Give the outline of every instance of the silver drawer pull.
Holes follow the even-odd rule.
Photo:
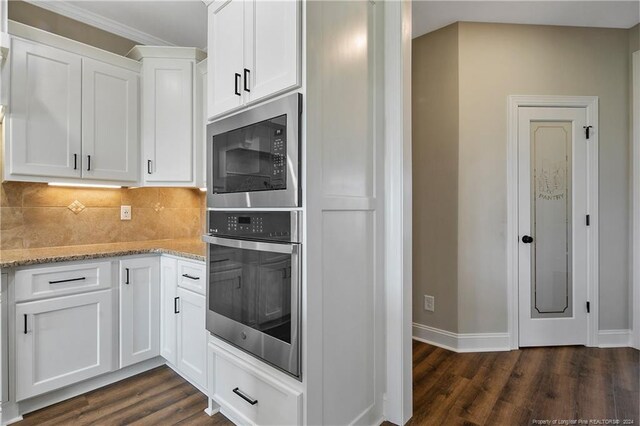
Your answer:
[[[193,280],[198,280],[201,278],[199,277],[194,276],[187,274],[182,274],[182,278],[183,277]]]
[[[49,281],[49,284],[56,284],[70,282],[81,281],[86,280],[86,277],[81,277],[79,278],[75,278],[63,280]]]
[[[258,400],[251,399],[251,398],[247,396],[241,391],[240,391],[238,387],[237,387],[232,391],[237,395],[241,397],[241,398],[247,402],[252,405],[256,405],[258,402]]]

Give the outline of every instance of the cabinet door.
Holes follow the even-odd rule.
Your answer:
[[[7,308],[8,300],[7,296],[8,284],[8,274],[4,273],[0,273],[0,405],[8,400],[8,321]]]
[[[143,119],[143,174],[145,182],[161,185],[191,186],[195,185],[194,160],[194,93],[193,88],[194,60],[149,58],[143,60],[143,105],[142,109]]]
[[[194,381],[203,388],[206,388],[207,333],[205,326],[205,298],[206,297],[178,287],[177,294],[179,299],[178,330],[178,356],[177,367],[179,371]]]
[[[130,259],[120,261],[120,364],[121,368],[158,356],[160,352],[160,320],[159,313],[160,299],[159,260],[157,256],[148,258]]]
[[[82,84],[82,143],[83,165],[82,178],[136,182],[138,178],[139,164],[138,156],[139,146],[139,103],[139,75],[135,72],[83,57]]]
[[[16,399],[19,401],[75,383],[108,372],[112,370],[112,353],[114,334],[112,329],[113,319],[112,289],[88,293],[16,304]]]
[[[251,91],[247,93],[247,102],[253,102],[299,86],[300,82],[301,42],[300,19],[300,1],[296,0],[265,1],[255,0],[247,0],[245,8],[245,67],[250,71],[242,76],[250,81],[242,83],[249,86]]]
[[[161,325],[161,344],[160,354],[171,364],[176,365],[177,359],[176,351],[177,345],[176,326],[177,328],[177,284],[178,280],[177,271],[177,259],[169,258],[163,256],[160,261],[161,273],[161,305],[160,309]]]
[[[211,4],[208,9],[208,51],[209,57],[208,61],[209,71],[207,76],[208,80],[208,114],[209,118],[229,112],[242,106],[244,89],[242,80],[244,71],[244,14],[245,2],[241,0],[234,0],[226,1],[220,0]],[[275,50],[275,45],[270,47]]]
[[[206,188],[206,140],[207,142],[206,130],[208,118],[207,109],[207,59],[205,59],[197,64],[196,83],[196,89],[195,93],[196,101],[196,129],[195,133],[196,155],[196,161],[195,165],[196,171],[196,186],[200,188]]]
[[[72,178],[81,176],[81,57],[55,48],[13,38],[12,42],[11,57],[11,84],[9,120],[10,126],[7,143],[8,169],[9,174]]]

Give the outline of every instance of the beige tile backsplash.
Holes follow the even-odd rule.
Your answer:
[[[205,194],[196,189],[182,188],[90,189],[81,188],[51,187],[45,184],[6,182],[1,185],[0,200],[0,249],[15,249],[162,239],[179,238],[196,238],[200,236],[204,227]],[[120,205],[132,205],[132,221],[120,221]],[[68,207],[77,201],[75,212]]]

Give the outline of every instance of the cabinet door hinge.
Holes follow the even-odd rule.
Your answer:
[[[586,216],[586,226],[590,226],[590,216],[588,213]]]
[[[584,130],[585,128],[586,138],[587,140],[590,139],[590,130],[594,127],[592,126],[583,126]]]
[[[590,313],[590,303],[588,300],[586,303],[586,307],[587,313]]]

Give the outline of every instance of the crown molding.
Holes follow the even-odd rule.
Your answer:
[[[207,57],[206,53],[201,49],[190,47],[164,46],[149,46],[139,45],[133,47],[125,56],[136,61],[140,61],[146,58],[162,58],[185,59],[190,59],[199,62]]]
[[[125,38],[144,45],[169,46],[175,46],[175,44],[157,37],[141,31],[100,15],[91,12],[62,0],[51,1],[33,0],[23,0],[36,6],[81,22]]]

